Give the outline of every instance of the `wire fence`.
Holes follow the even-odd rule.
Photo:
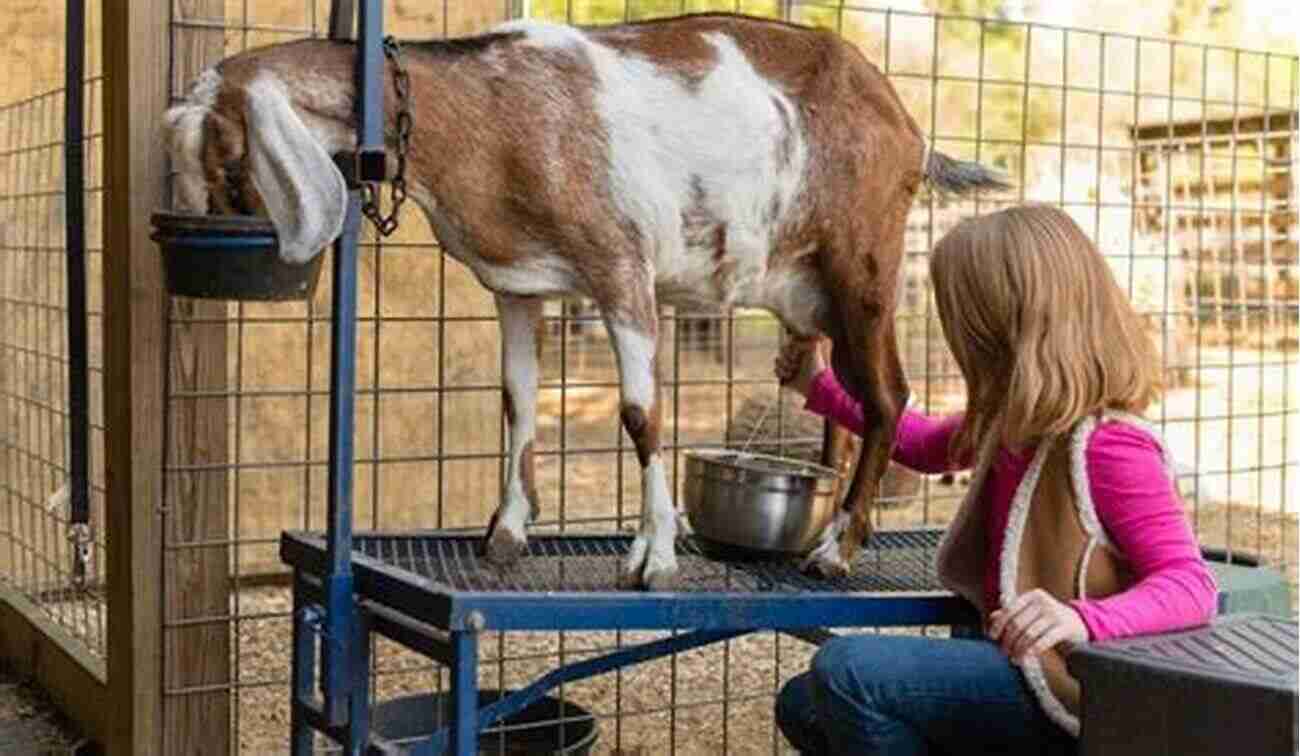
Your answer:
[[[36,95],[0,108],[0,588],[14,591],[33,603],[50,622],[103,658],[105,618],[103,530],[95,531],[84,586],[73,580],[73,547],[69,542],[73,422],[69,396],[69,335],[68,260],[64,163],[66,88]],[[102,242],[99,237],[99,210],[102,193],[102,78],[93,55],[82,93],[84,108],[82,147],[86,251],[85,261],[89,306],[85,324],[88,337],[90,450],[90,522],[101,522],[104,502],[102,371],[100,352]]]
[[[889,77],[937,150],[999,166],[1018,181],[1015,196],[954,203],[923,194],[909,219],[904,294],[897,317],[901,350],[918,406],[935,413],[960,408],[963,388],[943,341],[926,280],[927,250],[960,218],[1022,200],[1048,201],[1065,208],[1098,243],[1155,333],[1171,389],[1153,414],[1181,467],[1180,484],[1198,535],[1205,544],[1253,555],[1286,571],[1295,596],[1300,394],[1296,389],[1297,57],[1025,23],[837,6],[741,3],[726,8],[830,26],[857,44]],[[314,300],[304,304],[219,304],[174,299],[169,317],[163,527],[164,752],[186,750],[176,731],[249,754],[285,750],[288,741],[289,597],[276,547],[282,530],[325,528],[330,280],[327,269]],[[442,255],[423,217],[407,211],[398,234],[361,247],[354,512],[357,529],[482,529],[497,504],[505,458],[499,338],[492,298],[461,265]],[[103,603],[97,592],[69,601],[65,511],[49,503],[66,480],[68,467],[59,92],[0,108],[0,582],[40,602],[50,617],[103,655]],[[599,716],[600,750],[624,754],[777,752],[783,744],[770,715],[774,693],[785,679],[807,667],[811,645],[766,632],[563,687],[561,694]],[[542,532],[625,530],[638,521],[640,468],[618,420],[618,375],[600,326],[579,308],[548,309],[536,444]],[[676,450],[748,437],[757,410],[779,400],[757,437],[775,451],[812,454],[821,434],[793,400],[780,397],[770,372],[780,329],[762,313],[665,313],[663,322],[664,438],[673,486],[682,472]],[[327,3],[310,0],[233,4],[219,0],[190,0],[172,6],[170,79],[176,97],[205,65],[249,47],[327,33]],[[400,37],[462,36],[519,14],[578,23],[602,23],[704,9],[672,4],[491,3],[387,4],[387,29]],[[653,637],[650,633],[493,634],[482,639],[482,688],[515,688],[552,667]],[[93,522],[102,513],[104,429],[99,392],[99,83],[87,79]],[[963,479],[897,476],[876,514],[880,528],[946,523],[962,493]],[[446,688],[446,676],[422,658],[381,641],[375,647],[377,697]],[[1231,276],[1269,267],[1271,290],[1221,284],[1209,309],[1206,268],[1212,258]],[[1251,138],[1246,116],[1273,125],[1266,140]],[[1228,252],[1211,252],[1213,229],[1228,229]],[[1212,140],[1224,120],[1238,139]]]
[[[1179,118],[1190,108],[1200,120],[1249,109],[1294,114],[1296,60],[1260,55],[1268,82],[1263,99],[1213,97],[1208,82],[1190,96],[1148,76],[1152,61],[1221,54],[1212,48],[1042,26],[877,11],[791,7],[793,18],[834,24],[886,71],[938,149],[998,165],[1019,179],[1021,199],[1049,201],[1063,206],[1096,238],[1154,329],[1175,388],[1156,412],[1186,473],[1181,482],[1203,541],[1259,555],[1295,574],[1294,506],[1296,393],[1289,389],[1295,337],[1293,300],[1278,299],[1269,343],[1238,349],[1245,324],[1211,347],[1181,287],[1187,262],[1165,235],[1138,223],[1139,213],[1170,208],[1170,196],[1133,193],[1141,153],[1126,131],[1132,124]],[[441,255],[422,217],[408,212],[397,236],[361,249],[355,508],[358,529],[482,528],[496,505],[504,459],[499,346],[492,299],[463,267]],[[324,528],[329,277],[309,305],[241,305],[206,318],[174,314],[173,331],[225,326],[230,363],[225,386],[171,392],[171,412],[199,401],[223,401],[230,420],[230,457],[219,464],[169,464],[168,476],[227,475],[234,533],[226,541],[168,541],[173,553],[225,548],[235,578],[231,614],[170,625],[172,635],[201,622],[229,628],[231,720],[239,747],[252,753],[282,745],[286,735],[287,593],[260,581],[279,570],[274,549],[282,528]],[[765,633],[565,687],[561,694],[599,716],[602,742],[619,753],[746,753],[778,750],[782,743],[771,718],[772,695],[784,679],[805,667],[812,647],[787,637]],[[602,329],[589,311],[556,306],[548,312],[537,446],[542,531],[625,529],[635,522],[639,501],[638,464],[618,421],[617,375]],[[779,399],[769,371],[779,332],[770,318],[751,312],[725,316],[666,312],[664,324],[665,432],[674,486],[680,473],[676,449],[725,442],[761,407]],[[909,230],[906,294],[898,316],[901,348],[917,398],[927,411],[959,408],[962,387],[942,340],[926,282],[926,250],[958,218],[998,206],[987,200],[950,205],[926,196],[917,204]],[[484,688],[516,687],[552,667],[643,637],[634,633],[563,633],[554,635],[500,634],[483,642]],[[176,20],[176,32],[223,27],[227,51],[306,34],[323,34],[325,19],[308,8],[269,15]],[[900,476],[877,515],[883,527],[945,522],[960,495],[962,482]],[[390,7],[389,28],[400,36],[475,32],[509,9],[462,4],[412,16]],[[380,698],[423,689],[445,690],[445,676],[420,658],[379,642],[375,688]],[[786,399],[760,438],[786,451],[819,443],[816,427]],[[1276,210],[1291,242],[1276,255],[1278,267],[1296,271],[1294,193]],[[565,22],[614,21],[572,5],[549,9],[534,5],[531,12]],[[1257,169],[1261,159],[1244,140],[1229,158],[1240,174]],[[1017,60],[994,59],[993,38],[1021,40]],[[169,698],[209,695],[210,687],[166,683]],[[1237,196],[1218,196],[1225,213],[1244,209]],[[629,4],[618,8],[628,18],[646,16]]]

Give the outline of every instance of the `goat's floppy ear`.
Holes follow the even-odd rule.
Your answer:
[[[183,103],[168,110],[165,114],[162,134],[176,174],[176,192],[175,203],[179,209],[195,213],[204,213],[208,211],[209,193],[205,180],[201,158],[203,143],[203,125],[209,111],[207,107]]]
[[[247,86],[248,150],[252,179],[278,235],[281,259],[304,264],[341,233],[348,199],[345,181],[329,156],[294,111],[286,94],[278,82],[262,76]]]

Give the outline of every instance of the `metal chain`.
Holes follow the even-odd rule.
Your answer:
[[[398,228],[400,210],[407,197],[405,176],[410,138],[413,127],[413,119],[411,111],[411,91],[409,74],[400,60],[401,49],[397,39],[388,35],[383,41],[384,56],[393,64],[394,85],[397,96],[396,130],[397,152],[397,168],[391,181],[392,187],[391,191],[392,205],[390,213],[385,217],[379,210],[379,187],[374,183],[363,184],[361,189],[363,197],[362,213],[373,223],[380,234],[386,238]]]

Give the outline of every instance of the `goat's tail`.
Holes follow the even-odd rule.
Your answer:
[[[972,161],[961,161],[931,149],[926,154],[924,172],[925,180],[933,189],[942,194],[963,195],[978,189],[1006,190],[1012,187],[1004,174]]]

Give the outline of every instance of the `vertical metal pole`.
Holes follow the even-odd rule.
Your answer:
[[[452,719],[450,731],[451,737],[451,753],[457,756],[475,756],[478,752],[478,633],[470,631],[453,631],[451,635],[452,658],[451,679]]]
[[[324,663],[322,673],[326,716],[331,725],[341,725],[348,719],[349,689],[362,670],[353,671],[350,665],[364,660],[364,653],[352,647],[355,641],[356,610],[353,597],[353,577],[351,572],[354,416],[357,280],[357,249],[360,221],[360,193],[353,188],[343,232],[334,245],[334,289],[331,332],[331,356],[328,555],[329,571],[326,577],[326,626],[323,642]],[[366,0],[359,5],[357,23],[359,38],[355,83],[357,94],[359,152],[382,151],[383,104],[382,99],[382,9],[379,0]],[[335,7],[337,22],[348,2]]]
[[[355,363],[357,282],[356,278],[357,248],[360,220],[360,200],[355,190],[350,198],[343,233],[334,245],[332,322],[331,327],[330,422],[328,482],[328,521],[327,544],[328,573],[325,577],[325,631],[322,640],[322,680],[326,717],[331,725],[340,725],[345,721],[348,702],[348,688],[351,677],[348,666],[354,621],[353,577],[351,568]]]
[[[292,643],[291,718],[291,756],[310,756],[313,751],[313,732],[302,711],[303,704],[314,699],[313,683],[315,658],[313,645],[314,635],[311,622],[320,618],[306,604],[301,577],[296,574],[293,587]]]
[[[86,249],[83,152],[84,144],[84,92],[85,14],[84,0],[68,0],[65,63],[64,161],[66,230],[66,297],[69,371],[68,382],[70,478],[69,482],[70,526],[69,536],[73,541],[73,579],[79,584],[84,580],[90,539],[88,528],[89,513],[88,466],[88,378]]]
[[[383,102],[385,64],[382,51],[383,21],[382,3],[377,0],[367,0],[360,5],[358,21],[360,53],[358,61],[356,86],[360,96],[358,103],[359,133],[359,152],[382,151],[384,147],[383,134],[384,115]]]
[[[349,720],[347,734],[346,752],[351,756],[362,756],[368,744],[369,736],[370,694],[369,674],[371,654],[370,617],[366,611],[358,609],[355,616],[354,650]]]

